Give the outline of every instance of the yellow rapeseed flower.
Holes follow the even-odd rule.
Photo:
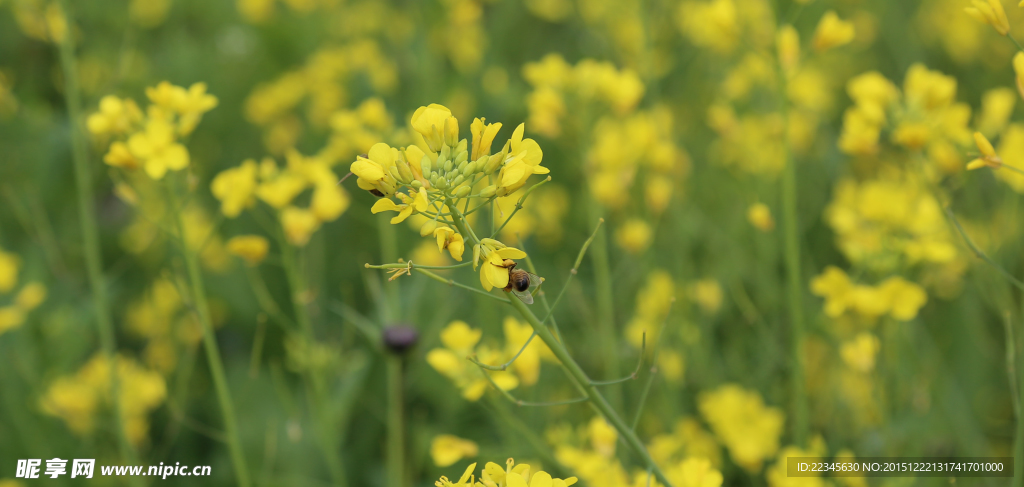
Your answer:
[[[312,211],[292,206],[288,206],[281,211],[281,223],[288,241],[292,244],[298,246],[305,246],[314,232],[320,228],[321,222]]]
[[[618,228],[615,232],[616,243],[621,247],[630,253],[637,254],[646,250],[650,245],[653,235],[653,229],[645,220],[637,218],[631,218]]]
[[[211,183],[211,191],[215,197],[221,201],[221,211],[227,218],[235,218],[245,209],[251,207],[255,204],[254,196],[257,185],[257,164],[253,159],[244,160],[240,166],[222,171],[215,176]]]
[[[446,467],[454,464],[464,458],[470,458],[475,457],[478,453],[478,447],[476,443],[472,441],[460,438],[454,435],[446,434],[434,436],[431,442],[430,451],[431,458],[436,466],[441,467]]]
[[[852,22],[844,21],[839,18],[836,12],[830,10],[823,15],[819,22],[814,34],[812,41],[813,48],[820,52],[824,51],[847,44],[853,40],[855,36],[855,29]]]
[[[756,228],[761,231],[766,232],[770,231],[774,229],[775,223],[770,209],[766,204],[758,202],[753,204],[748,208],[747,215],[748,221]]]
[[[475,354],[481,363],[500,364],[507,360],[503,355],[487,347],[477,345],[482,335],[482,330],[471,328],[466,322],[456,320],[452,322],[442,331],[440,336],[443,347],[434,348],[427,353],[426,361],[433,368],[453,381],[462,392],[462,397],[469,401],[477,401],[486,392],[490,383],[483,373],[489,373],[492,381],[505,391],[518,388],[519,382],[515,375],[506,371],[496,372],[482,371],[466,358]]]
[[[861,332],[851,340],[844,342],[840,349],[840,355],[844,363],[851,368],[859,372],[871,372],[875,366],[875,359],[880,347],[880,343],[877,337],[868,332]]]
[[[448,108],[438,104],[431,104],[427,106],[418,108],[414,113],[411,120],[411,124],[414,130],[420,134],[432,151],[436,152],[440,150],[442,145],[445,141],[445,135],[446,124],[450,124],[454,123],[457,131],[457,121],[452,116],[451,112]]]
[[[728,450],[734,462],[750,472],[758,472],[765,460],[771,458],[778,450],[784,419],[783,413],[777,408],[765,406],[761,397],[757,392],[746,390],[735,384],[726,384],[714,390],[701,393],[698,397],[698,408],[712,429]]]
[[[227,251],[245,260],[248,265],[253,266],[258,265],[267,255],[269,248],[269,243],[266,238],[258,235],[241,235],[230,238],[226,244]]]
[[[0,293],[6,293],[10,291],[16,286],[17,282],[20,265],[20,260],[18,256],[12,253],[6,252],[0,249]]]
[[[997,154],[992,145],[984,135],[979,132],[975,132],[973,137],[976,145],[980,153],[980,157],[974,159],[967,164],[967,169],[972,170],[987,167],[994,169],[999,169],[1002,165],[1002,160]]]
[[[166,120],[159,118],[150,118],[143,130],[130,136],[127,142],[127,146],[132,156],[139,159],[144,170],[152,179],[161,179],[168,170],[180,170],[188,167],[190,160],[189,154],[186,148],[175,140],[174,127]]]
[[[1010,30],[1009,21],[1000,0],[972,0],[972,6],[964,9],[966,13],[980,22],[992,26],[1000,35],[1007,35]]]

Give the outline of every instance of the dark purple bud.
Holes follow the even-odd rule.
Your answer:
[[[383,342],[386,347],[393,352],[400,354],[405,352],[416,344],[418,337],[418,331],[412,326],[405,324],[397,324],[386,327],[383,332]]]

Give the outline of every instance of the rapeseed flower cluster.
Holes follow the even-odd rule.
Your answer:
[[[830,57],[822,54],[854,41],[855,29],[851,22],[841,19],[832,11],[826,12],[819,21],[808,47],[794,26],[784,25],[777,29],[772,25],[761,25],[772,16],[753,17],[746,7],[738,8],[734,0],[718,0],[691,6],[699,15],[687,22],[708,24],[714,18],[722,23],[703,27],[708,34],[704,44],[715,50],[731,52],[735,47],[740,27],[764,32],[752,37],[751,49],[730,65],[714,101],[707,111],[707,124],[719,137],[710,145],[713,159],[727,166],[750,174],[774,177],[783,169],[789,153],[804,154],[813,148],[816,132],[822,118],[828,115],[834,103],[831,82],[825,70]],[[766,95],[785,98],[780,102],[787,105],[773,110],[744,110],[750,106],[756,106],[760,97]],[[769,8],[766,1],[747,1],[755,11]]]
[[[45,301],[47,293],[46,285],[36,281],[28,281],[13,295],[9,304],[0,306],[0,335],[19,327],[26,321],[27,315]],[[9,294],[15,291],[19,283],[19,273],[21,269],[21,260],[16,254],[7,252],[0,248],[0,297]]]
[[[271,158],[264,158],[258,163],[252,159],[244,160],[241,165],[221,172],[215,176],[211,183],[211,192],[221,203],[221,213],[228,218],[236,218],[244,210],[261,211],[254,206],[260,200],[273,211],[281,225],[285,239],[291,245],[301,247],[306,245],[313,234],[326,222],[334,221],[346,211],[350,203],[350,196],[339,184],[339,177],[331,170],[335,161],[322,156],[306,156],[293,149],[286,152],[284,168],[280,166]],[[249,254],[249,261],[255,261],[259,253],[266,253],[258,249],[242,249],[236,241],[235,253]],[[309,194],[307,207],[299,206],[298,201],[303,194]],[[247,245],[264,246],[250,241]]]
[[[596,487],[616,487],[620,486],[643,487],[650,485],[662,485],[640,468],[630,473],[615,456],[618,433],[603,418],[595,417],[586,424],[576,429],[564,424],[550,429],[547,434],[549,441],[555,445],[555,454],[558,461],[578,474],[581,480]],[[718,469],[721,461],[720,450],[713,437],[691,418],[680,420],[673,432],[655,436],[647,448],[657,463],[665,467],[665,475],[673,485],[699,487],[720,487],[724,478]]]
[[[812,280],[811,289],[813,293],[825,298],[824,308],[826,315],[832,318],[838,318],[847,313],[851,313],[869,322],[873,322],[882,316],[887,315],[899,321],[909,321],[916,317],[920,308],[927,302],[927,294],[921,286],[897,276],[889,277],[876,286],[855,284],[843,270],[833,266],[828,266],[823,273]]]
[[[130,171],[141,168],[147,176],[155,180],[162,179],[167,172],[183,170],[190,165],[190,154],[181,141],[193,132],[204,113],[217,106],[217,98],[207,93],[205,83],[195,83],[187,89],[173,85],[165,81],[154,87],[146,88],[146,95],[150,102],[144,114],[134,100],[109,95],[100,100],[99,109],[87,118],[88,131],[106,146],[108,141],[112,139],[103,160],[108,165]]]
[[[759,472],[764,462],[774,456],[778,450],[785,416],[779,409],[765,405],[760,395],[755,391],[747,390],[735,384],[725,384],[714,390],[702,392],[698,397],[698,408],[714,434],[726,448],[734,462],[751,473]]]
[[[271,155],[281,155],[294,148],[306,125],[321,131],[337,123],[337,130],[344,131],[350,129],[351,117],[342,109],[349,104],[351,81],[359,75],[365,75],[375,92],[386,93],[394,89],[397,82],[397,69],[393,61],[383,55],[377,42],[371,39],[360,39],[340,46],[324,47],[310,55],[303,66],[285,73],[270,81],[257,85],[245,100],[245,114],[248,121],[262,128],[265,148]],[[358,108],[358,123],[376,129],[389,123],[379,103],[371,102],[368,106]],[[297,112],[300,108],[305,108],[305,124]]]
[[[641,348],[646,334],[646,340],[649,347],[658,341],[676,294],[676,285],[670,273],[660,269],[649,272],[645,285],[637,292],[634,315],[625,328],[625,338],[637,349]],[[669,381],[675,383],[681,381],[685,372],[685,358],[681,352],[673,348],[663,347],[657,356],[659,371]]]
[[[522,74],[534,90],[528,95],[529,122],[545,137],[558,138],[566,128],[577,143],[586,145],[582,170],[593,198],[604,207],[622,214],[622,219],[616,223],[615,240],[622,248],[632,253],[641,253],[649,247],[655,235],[651,222],[666,210],[676,189],[676,181],[687,174],[691,165],[689,155],[675,141],[673,135],[673,115],[667,106],[658,105],[646,110],[636,109],[645,92],[644,83],[634,69],[619,70],[611,63],[583,59],[573,66],[556,54],[549,54],[539,61],[526,64]],[[638,188],[638,195],[633,195],[633,188]]]
[[[182,348],[191,348],[197,346],[202,338],[202,330],[193,313],[188,310],[180,293],[184,288],[184,283],[173,281],[173,277],[163,276],[153,281],[149,288],[140,297],[129,303],[124,316],[125,323],[131,333],[146,340],[142,355],[143,359],[148,367],[165,375],[172,373],[176,368]]]
[[[833,192],[833,198],[825,210],[825,219],[836,234],[838,247],[845,257],[855,264],[879,272],[886,272],[910,266],[949,264],[957,258],[957,250],[952,232],[946,222],[940,204],[922,180],[913,173],[888,166],[881,169],[876,177],[860,180],[849,178],[840,180]]]
[[[527,464],[516,465],[513,459],[509,457],[504,468],[492,462],[488,462],[482,470],[478,480],[473,473],[477,463],[470,464],[456,483],[443,476],[435,483],[435,487],[567,487],[573,485],[577,482],[576,476],[565,479],[552,478],[547,472],[540,470],[531,473],[531,467]]]
[[[923,152],[934,167],[944,173],[958,172],[963,164],[960,158],[961,149],[972,142],[972,134],[968,127],[971,117],[971,109],[967,104],[956,101],[957,82],[955,78],[927,68],[921,64],[914,64],[907,70],[902,93],[893,83],[877,72],[869,72],[856,76],[847,83],[847,91],[855,104],[846,110],[843,116],[843,126],[839,141],[839,148],[850,155],[877,155],[880,151],[880,140],[883,132],[888,132],[893,143],[906,150]]]
[[[430,450],[431,458],[436,466],[445,467],[452,465],[464,458],[472,458],[478,455],[479,447],[475,442],[452,435],[448,434],[443,434],[435,436],[431,441]]]
[[[500,151],[491,154],[493,140],[501,127],[500,123],[487,124],[484,119],[476,118],[470,126],[471,140],[459,139],[459,122],[447,107],[434,104],[418,108],[411,118],[411,125],[417,136],[418,144],[396,149],[382,142],[374,145],[365,156],[358,156],[349,168],[357,178],[357,186],[379,198],[370,210],[374,213],[393,211],[398,213],[390,222],[396,225],[416,213],[428,218],[420,228],[421,236],[434,236],[440,252],[447,250],[453,259],[461,262],[468,240],[472,245],[474,270],[479,266],[481,286],[486,290],[505,288],[509,281],[509,261],[526,257],[525,253],[492,238],[478,238],[475,234],[465,235],[468,230],[462,216],[473,199],[485,202],[517,193],[533,174],[547,174],[550,170],[540,165],[544,154],[535,140],[524,137],[525,124],[520,124]],[[463,207],[462,213],[457,211],[461,203]]]
[[[148,415],[165,401],[167,394],[166,383],[160,373],[147,369],[131,358],[119,355],[115,359],[113,364],[101,354],[96,354],[74,374],[59,377],[50,384],[40,399],[40,406],[45,413],[62,419],[70,430],[77,434],[84,435],[92,433],[98,424],[97,416],[102,409],[112,407],[111,378],[110,367],[114,366],[117,374],[120,407],[123,415],[126,435],[133,444],[142,444],[147,437],[149,428]]]
[[[640,101],[645,91],[644,83],[636,72],[629,69],[619,70],[610,62],[584,59],[571,66],[562,56],[553,53],[544,56],[541,60],[524,65],[522,75],[533,89],[527,96],[528,122],[540,134],[549,138],[555,138],[561,135],[566,123],[579,123],[583,120],[568,119],[568,115],[583,107],[594,106],[590,111],[599,113],[606,110],[618,115],[625,115],[632,111]],[[587,127],[578,127],[577,133]]]
[[[478,345],[482,336],[482,330],[472,328],[464,321],[453,321],[442,330],[440,338],[443,346],[431,350],[427,353],[426,360],[433,368],[453,381],[460,390],[463,398],[469,401],[478,401],[489,387],[489,380],[481,374],[488,373],[491,381],[503,390],[512,390],[519,386],[520,381],[516,375],[506,371],[490,372],[484,371],[467,359],[472,356],[482,363],[498,365],[507,361],[512,356],[507,354],[500,348],[493,348],[486,345]]]

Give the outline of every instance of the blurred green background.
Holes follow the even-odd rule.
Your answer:
[[[236,481],[185,254],[197,252],[249,475],[256,485],[432,485],[442,474],[456,480],[467,464],[514,458],[586,486],[646,484],[645,468],[585,404],[520,408],[489,387],[477,368],[444,369],[428,358],[438,348],[503,364],[531,333],[513,312],[481,296],[413,274],[395,279],[363,265],[408,260],[445,266],[453,261],[417,234],[422,216],[393,226],[368,210],[377,199],[348,179],[340,185],[344,211],[307,229],[309,241],[276,227],[275,209],[258,200],[238,217],[226,216],[210,188],[215,176],[248,160],[317,160],[341,180],[353,159],[379,141],[399,146],[422,142],[408,124],[416,108],[436,102],[450,108],[468,139],[473,116],[502,123],[495,152],[520,122],[541,147],[553,180],[533,193],[499,238],[529,253],[551,299],[566,282],[582,244],[605,219],[554,315],[569,351],[594,379],[629,375],[641,355],[639,335],[648,332],[643,366],[637,379],[605,388],[611,403],[635,428],[663,469],[702,457],[731,485],[946,485],[949,478],[786,479],[784,456],[1013,456],[1017,445],[1024,333],[1020,216],[1024,178],[1010,169],[964,171],[977,152],[973,131],[993,140],[1004,164],[1024,168],[1024,126],[1019,124],[1012,41],[966,14],[967,0],[437,0],[423,1],[287,0],[116,0],[102,1],[0,0],[0,487],[30,485],[44,480],[13,480],[17,458],[97,458],[97,465],[211,464],[212,478],[135,479],[133,484],[228,485]],[[88,119],[107,95],[149,106],[146,89],[164,81],[186,88],[200,82],[218,101],[191,133],[176,135],[191,156],[188,168],[168,175],[184,188],[187,252],[175,245],[174,210],[161,186],[138,170],[103,163],[111,142],[129,134],[99,133]],[[71,142],[76,129],[84,138],[115,348],[122,421],[117,418],[87,268]],[[516,398],[556,402],[576,395],[559,368],[536,343],[510,371]],[[396,392],[386,370],[399,362],[404,478],[387,479],[389,401]],[[398,323],[416,328],[419,341],[402,355],[381,346],[381,331]],[[252,234],[270,239],[269,255],[248,266],[229,239]],[[781,25],[793,25],[800,49],[793,63],[779,62]],[[69,118],[68,67],[73,66],[83,114]],[[124,484],[127,478],[95,476],[91,481],[62,477],[45,483]],[[475,288],[479,277],[466,268],[441,273]],[[478,343],[452,345],[467,334],[455,321],[483,331]],[[1024,26],[1021,9],[1004,1],[1011,27]],[[960,478],[965,485],[1006,485],[1011,479]],[[522,192],[499,200],[501,218],[512,212]],[[297,313],[309,314],[310,334],[295,333]],[[706,485],[678,472],[674,485]]]

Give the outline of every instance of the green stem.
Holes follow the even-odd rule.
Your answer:
[[[787,277],[787,291],[791,325],[791,384],[793,419],[793,433],[794,443],[801,446],[805,444],[809,429],[807,397],[805,391],[805,377],[803,352],[805,337],[805,329],[802,302],[802,282],[799,227],[797,208],[797,188],[796,165],[791,153],[788,136],[789,124],[789,106],[787,94],[787,81],[785,71],[782,67],[781,62],[777,60],[777,75],[779,79],[780,101],[784,132],[782,136],[783,155],[785,164],[781,183],[784,236],[784,253]]]
[[[609,260],[608,237],[607,231],[600,226],[596,231],[596,236],[591,245],[593,250],[590,254],[594,270],[597,304],[597,334],[601,341],[603,360],[607,361],[604,376],[609,379],[621,376],[621,364],[618,349],[618,333],[615,326],[614,315],[614,297]],[[609,395],[617,409],[621,410],[622,402],[622,390],[620,386],[614,386],[609,389]],[[600,207],[597,203],[589,205],[594,213],[601,213]],[[600,214],[591,217],[601,218]]]
[[[225,435],[238,486],[249,487],[251,484],[244,454],[242,450],[236,416],[210,315],[201,268],[196,254],[188,247],[185,237],[185,216],[178,204],[178,198],[174,188],[170,187],[168,191],[171,209],[174,214],[178,241],[185,261],[196,312],[203,332],[203,343],[224,422]],[[176,174],[168,174],[168,179],[173,180]]]
[[[325,387],[320,377],[312,370],[307,370],[302,374],[306,384],[313,416],[319,426],[317,434],[333,484],[340,486],[347,485],[346,475],[337,446],[339,441],[336,430],[331,427],[332,422],[327,419],[328,410],[323,401]],[[306,299],[307,293],[306,281],[303,276],[295,248],[282,237],[279,241],[283,265],[289,287],[292,305],[299,331],[308,343],[312,343],[314,339],[312,324],[308,312]]]
[[[384,262],[396,262],[398,258],[397,239],[394,227],[390,222],[390,218],[385,215],[378,216],[378,228],[382,257]],[[384,308],[385,316],[382,317],[384,322],[388,323],[398,318],[400,314],[397,312],[400,305],[399,286],[399,282],[395,281],[388,284],[386,291],[389,302]]]
[[[1015,468],[1013,486],[1018,487],[1024,487],[1024,447],[1024,408],[1024,374],[1020,373],[1024,365],[1024,358],[1020,352],[1020,348],[1013,332],[1013,324],[1008,313],[1005,320],[1006,332],[1006,356],[1009,380],[1011,384],[1010,389],[1014,396],[1016,427],[1014,454]],[[1022,322],[1024,322],[1024,295],[1022,297]]]
[[[625,442],[642,460],[644,465],[652,470],[656,478],[666,487],[672,487],[671,483],[650,456],[642,442],[633,430],[625,423],[576,362],[571,357],[561,343],[557,341],[549,329],[541,323],[525,303],[517,299],[513,299],[509,302],[533,328],[538,335],[548,346],[576,383],[577,387],[585,393],[590,402],[597,410],[618,432],[620,436]]]
[[[82,125],[81,101],[72,29],[64,35],[59,47],[69,121],[69,128],[72,145],[72,157],[74,166],[84,254],[102,353],[110,367],[109,379],[117,423],[117,433],[119,452],[122,459],[129,464],[137,464],[137,455],[128,439],[125,427],[124,413],[120,399],[120,387],[116,364],[116,342],[114,326],[110,315],[109,300],[103,274],[98,227],[96,217],[95,197],[92,185],[92,174],[88,159],[87,143]],[[73,25],[72,14],[61,1],[60,6],[69,27]],[[141,485],[140,481],[133,479],[132,485]]]
[[[390,355],[386,358],[388,395],[387,448],[386,464],[387,468],[387,487],[404,487],[404,428],[402,359],[397,356]]]

